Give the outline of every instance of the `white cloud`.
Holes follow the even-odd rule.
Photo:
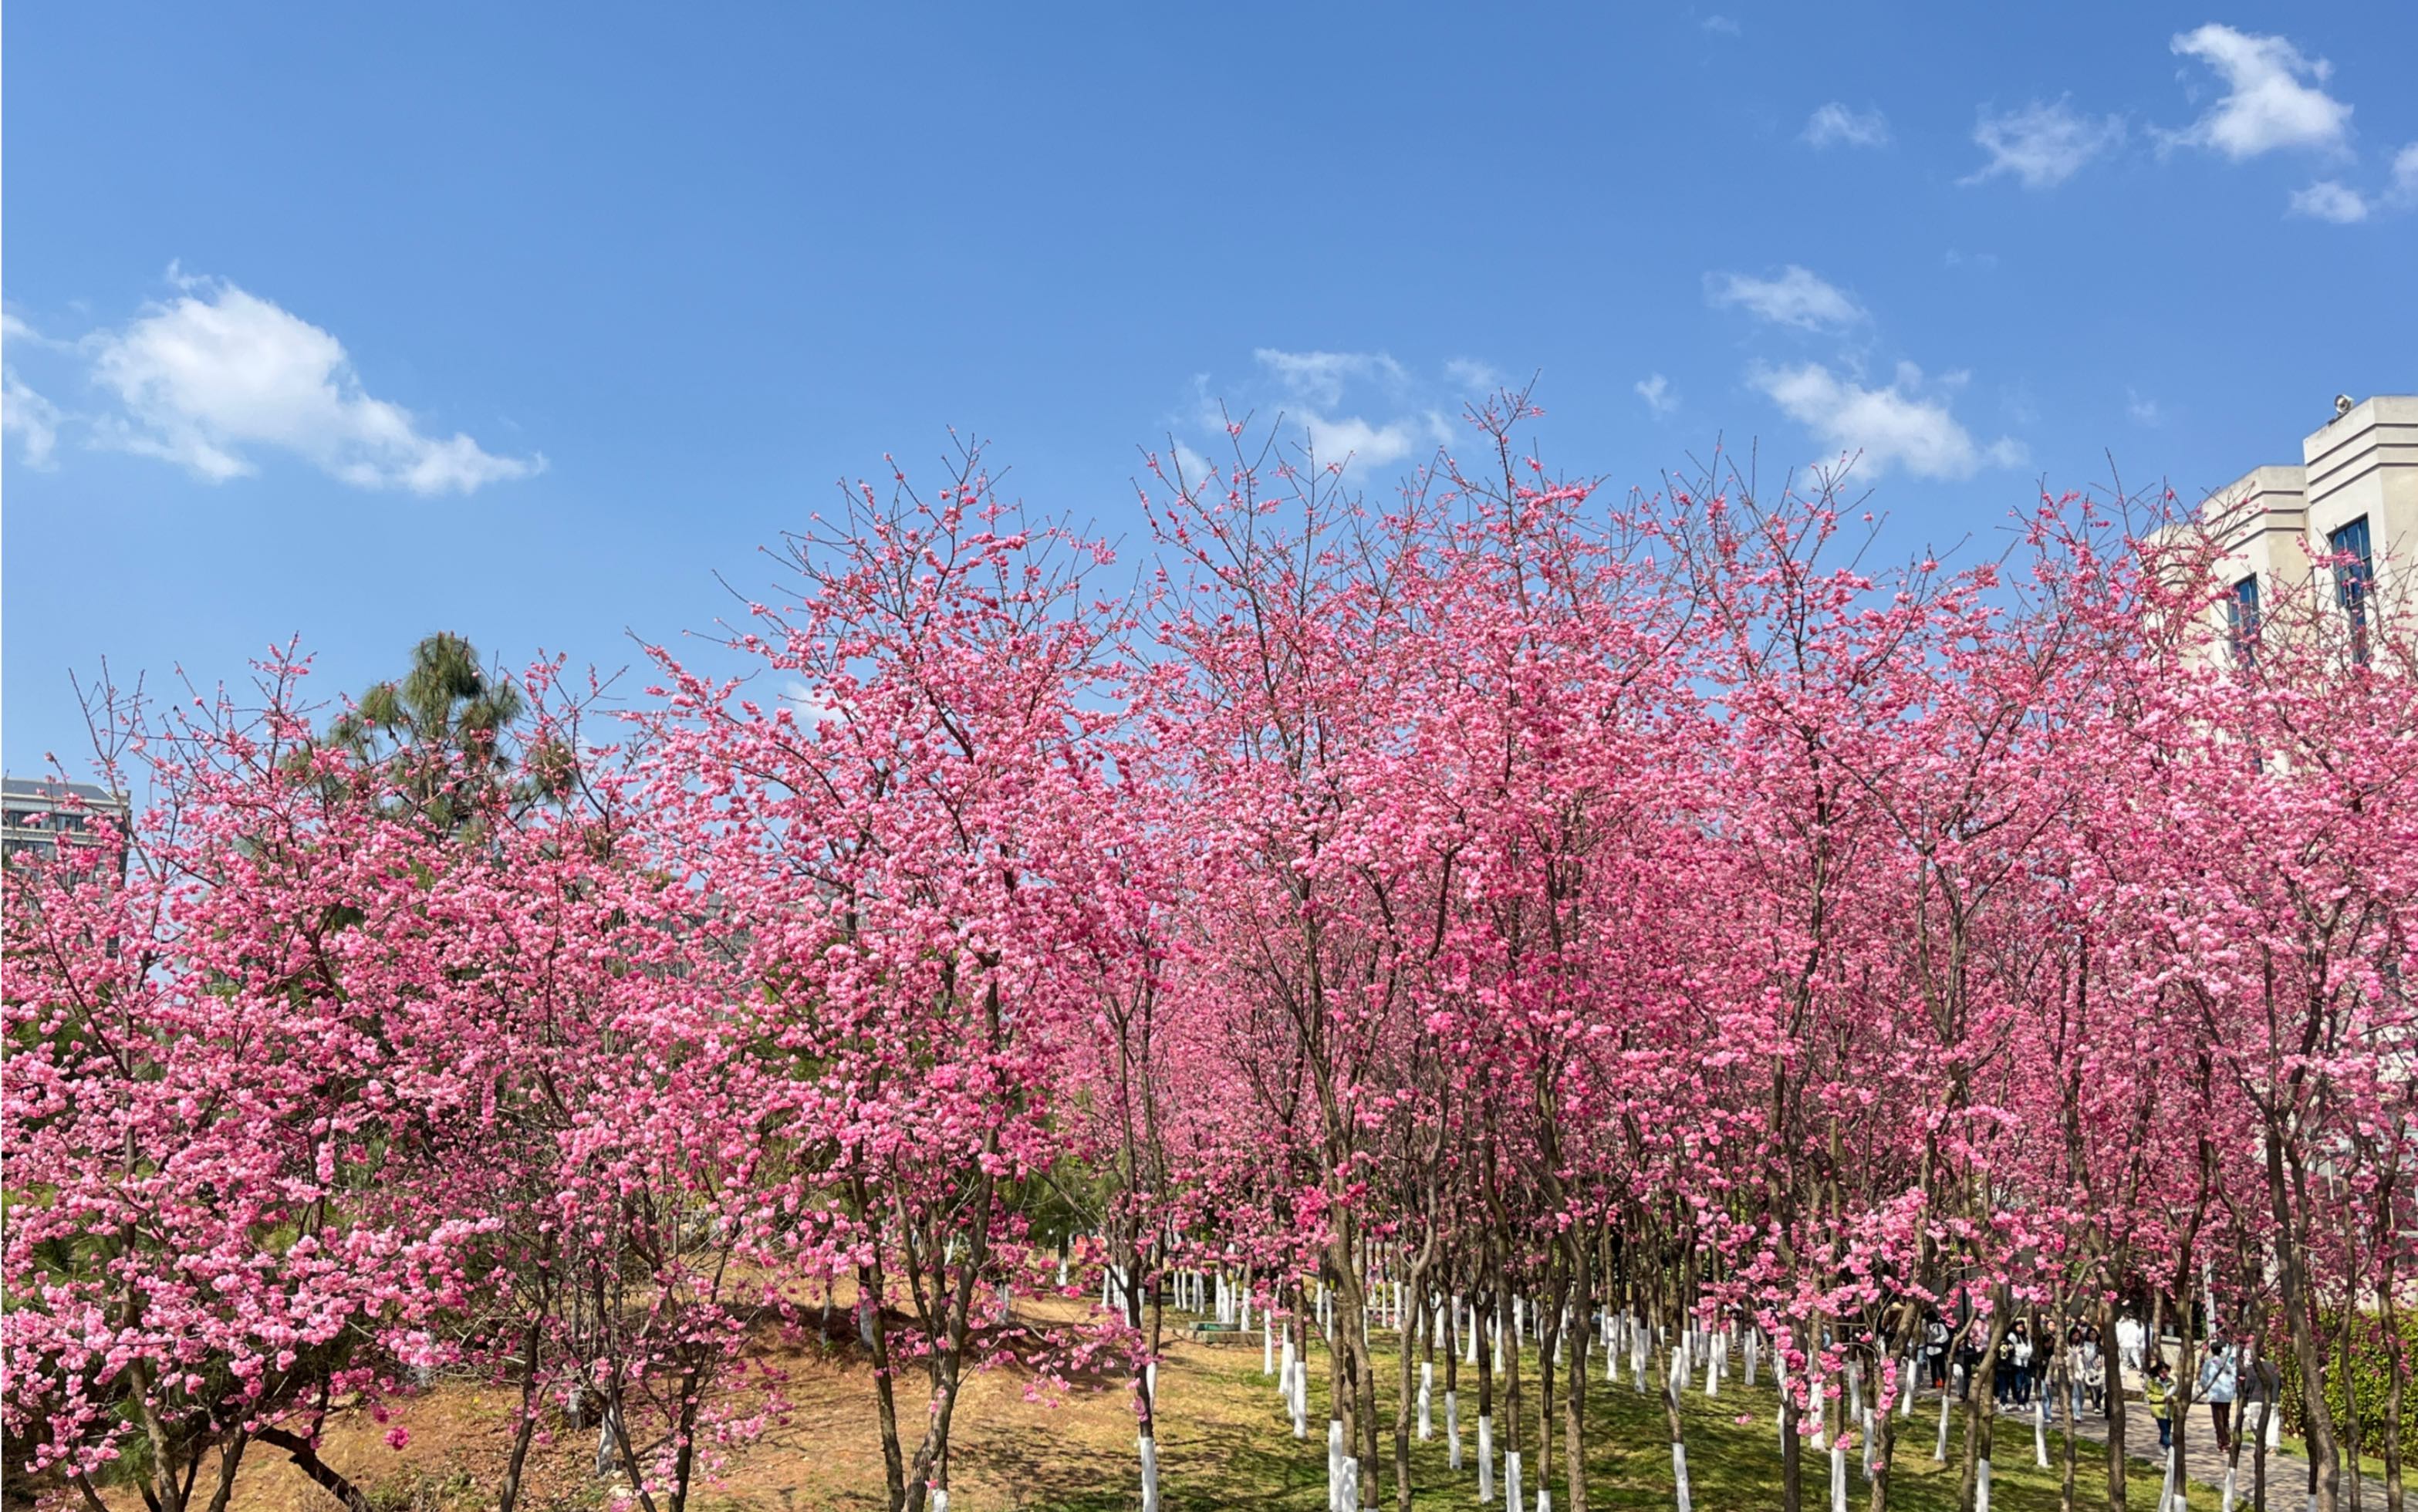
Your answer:
[[[2094,158],[2122,143],[2127,131],[2122,118],[2115,115],[2094,118],[2075,113],[2063,98],[2054,102],[2033,101],[2020,109],[1995,115],[1984,107],[1978,119],[1972,140],[1989,154],[1989,162],[1958,181],[1970,186],[2004,175],[2012,175],[2028,190],[2050,189],[2071,177]]]
[[[2386,196],[2389,202],[2399,207],[2418,206],[2418,142],[2412,142],[2400,149],[2394,158],[2391,170],[2392,181]]]
[[[1368,353],[1291,352],[1274,348],[1258,348],[1254,359],[1270,371],[1292,394],[1321,405],[1339,404],[1344,384],[1350,379],[1370,377],[1382,379],[1390,387],[1400,388],[1407,374],[1390,356]]]
[[[1432,412],[1377,424],[1356,416],[1333,418],[1308,411],[1301,416],[1317,466],[1353,471],[1388,466],[1421,449],[1444,444],[1450,433],[1440,413]]]
[[[71,350],[72,344],[43,336],[12,311],[0,309],[0,342],[9,345],[28,345],[54,350]]]
[[[1445,372],[1451,381],[1467,390],[1489,391],[1501,389],[1506,381],[1503,374],[1490,364],[1479,360],[1455,358],[1445,364]]]
[[[1865,312],[1852,298],[1802,267],[1788,264],[1778,277],[1764,280],[1734,273],[1706,273],[1705,283],[1707,300],[1717,306],[1740,306],[1766,320],[1811,330],[1844,328],[1864,319]]]
[[[2153,398],[2143,396],[2129,386],[2126,391],[2128,415],[2135,423],[2145,428],[2154,428],[2162,424],[2165,417],[2161,405]]]
[[[0,435],[16,435],[21,438],[21,456],[27,465],[38,467],[50,466],[62,419],[58,406],[25,384],[11,366],[0,365]]]
[[[1666,416],[1680,408],[1680,399],[1672,391],[1665,376],[1658,372],[1633,385],[1634,390],[1645,402],[1650,410],[1657,416]]]
[[[1814,112],[1802,132],[1802,139],[1817,148],[1840,145],[1875,147],[1887,145],[1891,137],[1885,115],[1877,109],[1859,114],[1838,100],[1823,104]]]
[[[1835,451],[1858,453],[1875,473],[1898,465],[1919,478],[1967,479],[1984,466],[2008,466],[2022,461],[2022,449],[2009,437],[1980,446],[1942,401],[1920,396],[1921,373],[1910,364],[1901,364],[1890,386],[1869,389],[1816,362],[1793,367],[1752,369],[1748,379]]]
[[[93,378],[120,406],[94,421],[101,444],[174,462],[213,482],[257,472],[252,453],[264,449],[291,452],[343,481],[364,488],[400,488],[425,495],[472,491],[485,484],[532,475],[544,467],[544,459],[492,455],[463,433],[442,438],[423,433],[409,411],[366,393],[343,346],[331,333],[229,283],[178,278],[183,293],[170,303],[153,306],[121,329],[97,331],[81,344],[90,357]]]
[[[2320,86],[2332,72],[2328,61],[2304,57],[2285,37],[2250,35],[2211,23],[2171,38],[2175,54],[2196,58],[2224,76],[2229,92],[2188,129],[2165,135],[2171,143],[2207,146],[2237,160],[2288,147],[2337,149],[2346,145],[2352,107],[2329,96]]]
[[[2294,215],[2343,224],[2358,223],[2369,216],[2369,205],[2359,192],[2333,180],[2319,180],[2291,193],[2289,200],[2289,212]]]
[[[1739,23],[1725,15],[1713,14],[1705,18],[1700,23],[1702,29],[1708,33],[1736,37],[1741,35],[1742,29]]]
[[[811,686],[802,680],[792,679],[783,682],[779,699],[801,724],[812,727],[846,719],[846,713],[827,689]]]
[[[1453,431],[1442,411],[1412,397],[1434,398],[1400,362],[1382,353],[1312,351],[1304,353],[1260,347],[1253,356],[1286,392],[1291,405],[1287,422],[1300,427],[1319,467],[1355,473],[1388,465],[1448,440]],[[1378,386],[1395,418],[1381,420],[1334,413],[1355,381]],[[1492,368],[1463,359],[1446,365],[1446,376],[1462,385],[1498,378]],[[1225,422],[1203,398],[1203,423],[1221,430]]]

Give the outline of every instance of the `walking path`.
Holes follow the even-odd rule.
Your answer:
[[[2185,1478],[2215,1488],[2223,1484],[2227,1460],[2216,1444],[2212,1422],[2206,1405],[2194,1403],[2185,1428]],[[2307,1461],[2276,1448],[2267,1452],[2267,1505],[2272,1509],[2297,1509],[2304,1504],[2308,1481]],[[2156,1423],[2142,1401],[2126,1401],[2127,1456],[2143,1464],[2154,1475],[2163,1472],[2163,1458],[2157,1446]],[[2257,1443],[2254,1439],[2243,1442],[2237,1468],[2237,1506],[2251,1506]],[[2075,1425],[2081,1437],[2104,1444],[2107,1431],[2104,1413],[2085,1413]],[[1998,1432],[2027,1432],[2032,1420],[2029,1408],[2003,1409]],[[2370,1505],[2384,1506],[2384,1488],[2380,1478],[2364,1477],[2365,1498]],[[2247,1430],[2254,1434],[2261,1430],[2254,1409]],[[2064,1425],[2062,1417],[2050,1423],[2052,1429]]]

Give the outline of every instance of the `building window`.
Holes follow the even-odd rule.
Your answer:
[[[2368,518],[2364,515],[2329,533],[2328,541],[2334,564],[2338,603],[2345,612],[2350,634],[2353,661],[2364,664],[2369,659],[2368,630],[2368,603],[2372,595],[2374,572]]]
[[[2261,626],[2258,584],[2256,574],[2242,578],[2233,585],[2227,596],[2226,607],[2229,643],[2237,664],[2248,665],[2254,663]]]

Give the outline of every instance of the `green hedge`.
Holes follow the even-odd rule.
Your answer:
[[[2364,1313],[2354,1320],[2349,1382],[2358,1401],[2363,1452],[2375,1453],[2380,1443],[2391,1376],[2381,1320]],[[2270,1361],[2283,1372],[2283,1431],[2295,1437],[2305,1436],[2305,1413],[2283,1317],[2275,1317],[2267,1336]],[[2347,1409],[2340,1344],[2342,1314],[2337,1308],[2320,1313],[2321,1345],[2327,1401],[2340,1431]],[[2418,1318],[2404,1313],[2397,1321],[2405,1363],[2418,1370]],[[2418,1418],[2418,1382],[2405,1385],[2405,1436],[2410,1419]]]

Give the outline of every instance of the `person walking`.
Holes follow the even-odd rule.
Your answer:
[[[2106,1410],[2106,1363],[2094,1342],[2086,1342],[2083,1370],[2083,1385],[2091,1411],[2104,1415]]]
[[[1932,1387],[1936,1390],[1945,1391],[1948,1385],[1948,1364],[1951,1333],[1943,1320],[1936,1311],[1931,1314],[1926,1329],[1926,1352]]]
[[[2161,1449],[2170,1448],[2172,1444],[2172,1402],[2170,1372],[2163,1358],[2155,1358],[2144,1369],[2144,1395],[2151,1414],[2158,1427]]]
[[[2034,1381],[2037,1352],[2026,1322],[2019,1321],[2014,1325],[2012,1354],[2015,1380],[2014,1399],[2017,1407],[2029,1406]]]
[[[2117,1324],[2117,1336],[2120,1366],[2137,1371],[2142,1370],[2145,1330],[2143,1324],[2128,1310],[2120,1319]]]
[[[2239,1365],[2229,1346],[2221,1337],[2211,1336],[2208,1342],[2207,1351],[2199,1374],[2196,1394],[2210,1405],[2215,1436],[2220,1452],[2229,1456],[2232,1452],[2231,1423],[2233,1406],[2238,1391]]]

